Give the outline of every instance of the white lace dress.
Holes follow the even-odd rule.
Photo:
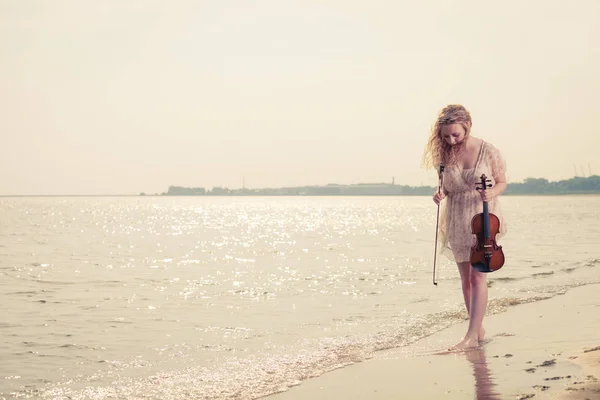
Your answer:
[[[441,245],[441,252],[450,259],[457,262],[468,262],[470,258],[470,249],[476,242],[476,236],[472,234],[471,221],[474,215],[483,212],[483,204],[479,192],[475,190],[482,174],[486,174],[494,187],[498,176],[506,171],[506,164],[499,151],[489,143],[482,141],[475,167],[471,169],[464,169],[458,166],[446,167],[443,173],[443,188],[449,193],[442,204],[442,215],[440,221],[439,233],[438,237]],[[500,206],[499,197],[494,197],[488,204],[489,212],[494,214],[500,219],[500,231],[496,238],[497,243],[501,245],[500,239],[507,231],[504,217]]]

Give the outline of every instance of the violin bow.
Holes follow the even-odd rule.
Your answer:
[[[437,277],[436,264],[437,258],[438,236],[439,219],[440,207],[440,203],[438,203],[437,206],[436,235],[435,233],[434,251],[433,272],[433,284],[437,287]],[[443,183],[443,177],[444,165],[440,163],[439,172],[439,180],[438,193],[440,193],[442,189]]]

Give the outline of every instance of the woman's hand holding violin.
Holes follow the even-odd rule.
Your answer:
[[[481,196],[482,201],[487,202],[491,201],[493,198],[497,196],[496,192],[492,189],[488,189],[483,191],[479,190],[479,192]]]
[[[503,193],[507,186],[506,182],[502,181],[496,180],[495,186],[486,190],[482,191],[478,189],[481,196],[482,201],[487,202],[491,201],[494,198],[499,196]]]

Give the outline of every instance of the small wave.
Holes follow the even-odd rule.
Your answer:
[[[554,275],[554,271],[550,271],[548,272],[544,272],[536,273],[531,276],[535,277],[541,277]]]
[[[92,281],[82,282],[82,284],[104,285],[110,285],[121,284],[125,284],[125,282],[124,281],[114,280],[94,280],[96,281]]]
[[[488,304],[487,311],[492,315],[504,312],[509,308],[515,306],[535,302],[552,298],[556,294],[548,294],[546,295],[542,295],[534,296],[526,298],[519,298],[515,297],[507,298],[491,299]]]
[[[600,259],[592,259],[590,260],[576,263],[574,266],[568,266],[570,267],[560,269],[560,271],[567,273],[571,273],[579,269],[587,267],[593,267],[599,264],[600,264]]]
[[[417,303],[422,303],[429,302],[430,300],[429,298],[425,297],[417,299],[411,301],[410,303],[412,304]]]
[[[69,343],[67,344],[60,345],[55,347],[61,349],[74,349],[78,350],[89,349],[95,349],[95,348],[85,345],[81,345],[73,343]]]
[[[71,337],[75,335],[66,333],[68,334],[54,332],[50,332],[49,334],[50,336],[65,337]]]
[[[65,359],[69,359],[73,358],[71,356],[54,354],[36,354],[36,356],[44,358],[50,358]]]
[[[24,291],[10,292],[6,294],[8,295],[35,295],[43,292],[41,291],[37,291],[33,290],[35,291]]]
[[[503,282],[514,281],[525,279],[525,278],[510,277],[506,276],[507,277],[502,277],[494,278],[493,281],[499,281]]]
[[[107,322],[119,324],[134,324],[132,323],[134,322],[130,321],[120,318],[116,318],[118,319],[115,319],[108,321]]]
[[[57,281],[39,280],[35,280],[35,282],[43,284],[54,285],[72,285],[76,283],[77,282],[69,281]]]
[[[69,355],[53,354],[41,353],[37,351],[31,350],[29,351],[12,353],[14,355],[19,357],[30,356],[45,358],[67,359],[72,359],[73,357]],[[80,358],[82,357],[76,356],[76,358]]]

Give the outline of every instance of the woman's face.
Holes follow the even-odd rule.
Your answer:
[[[441,130],[441,134],[442,140],[446,141],[450,146],[454,146],[463,142],[466,136],[466,132],[464,128],[461,124],[455,123],[456,124],[442,125]]]

